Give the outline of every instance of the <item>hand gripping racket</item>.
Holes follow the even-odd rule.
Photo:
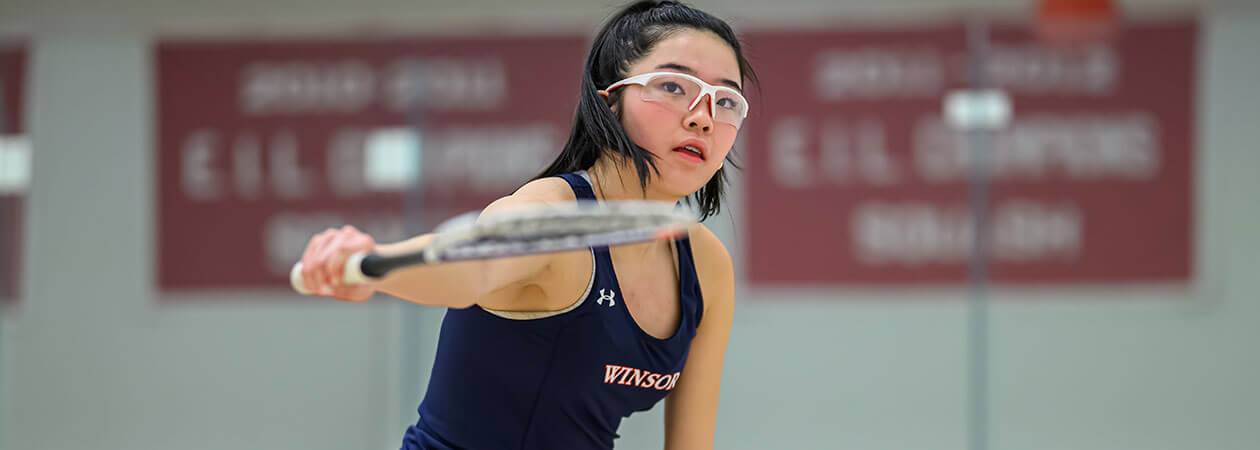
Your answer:
[[[390,272],[403,267],[561,252],[599,246],[641,242],[672,237],[683,233],[696,220],[688,211],[668,202],[642,201],[614,201],[604,202],[582,201],[557,205],[538,206],[491,214],[472,223],[453,224],[449,221],[440,226],[432,244],[413,253],[390,256],[356,253],[346,261],[343,277],[344,284],[355,284],[380,279]],[[290,281],[293,289],[302,294],[308,294],[301,277],[301,263],[297,263],[290,272]]]

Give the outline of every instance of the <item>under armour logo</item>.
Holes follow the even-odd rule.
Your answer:
[[[616,292],[611,290],[599,289],[600,297],[597,301],[597,303],[602,305],[604,300],[609,300],[609,307],[615,306],[615,301],[614,299]]]

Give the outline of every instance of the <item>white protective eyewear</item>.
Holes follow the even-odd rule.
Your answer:
[[[615,89],[630,84],[642,85],[641,100],[668,104],[684,112],[693,110],[707,94],[710,100],[710,110],[715,121],[731,124],[737,129],[741,126],[743,119],[747,116],[748,108],[747,102],[740,92],[729,87],[711,85],[691,75],[673,72],[653,72],[633,76],[610,85],[606,90],[610,92]]]

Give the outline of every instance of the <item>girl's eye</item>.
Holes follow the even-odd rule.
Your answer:
[[[685,91],[682,86],[677,83],[673,82],[665,82],[661,84],[661,88],[666,92],[672,94],[681,95],[685,95]]]
[[[737,109],[739,105],[739,102],[733,99],[729,98],[723,98],[718,101],[717,104],[720,107],[727,109]]]

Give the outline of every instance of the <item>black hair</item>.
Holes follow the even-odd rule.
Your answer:
[[[596,36],[584,64],[574,121],[568,140],[557,158],[534,179],[544,178],[590,168],[603,153],[613,153],[634,164],[641,186],[645,187],[652,173],[659,175],[651,153],[630,140],[617,117],[598,91],[626,77],[630,66],[653,49],[660,42],[678,32],[689,29],[713,32],[732,47],[738,62],[741,78],[756,83],[756,76],[742,52],[740,41],[727,23],[714,16],[676,1],[661,1],[647,0],[630,4],[610,18]],[[684,201],[696,204],[703,220],[718,213],[726,184],[725,166],[738,166],[728,152],[728,160],[704,186]],[[619,97],[617,90],[608,97],[615,102]]]

